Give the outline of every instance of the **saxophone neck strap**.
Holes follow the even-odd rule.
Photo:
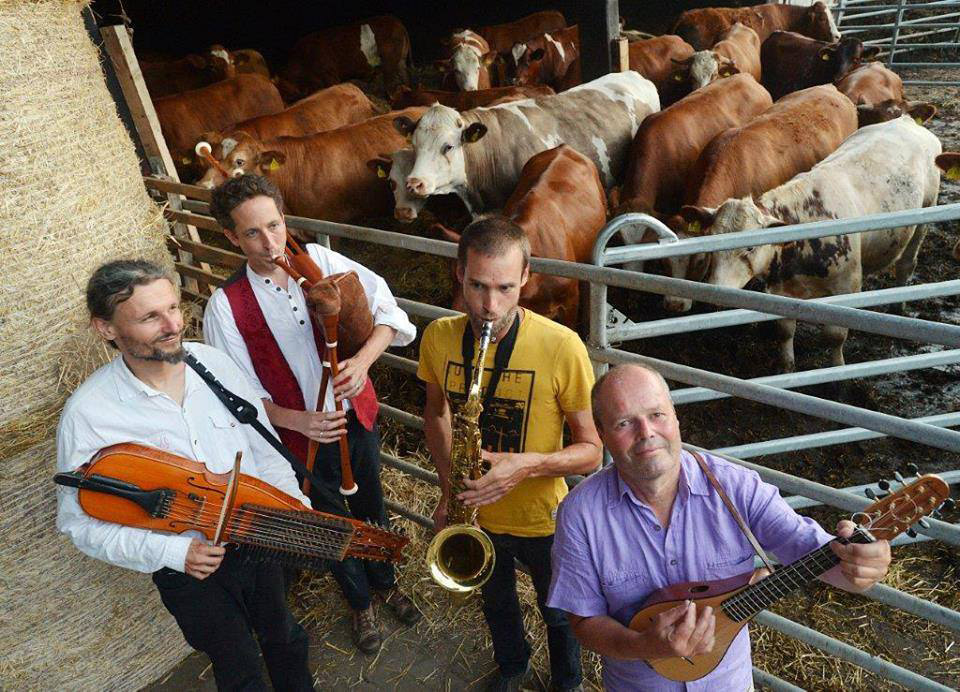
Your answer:
[[[519,308],[513,323],[502,340],[498,341],[494,359],[494,368],[484,393],[482,402],[483,410],[481,417],[481,423],[489,409],[489,405],[493,398],[502,375],[507,368],[516,343],[521,318]],[[462,356],[464,371],[464,395],[468,394],[468,390],[472,379],[473,362],[475,351],[475,341],[471,320],[467,318],[462,339]],[[484,363],[478,363],[476,367],[483,368]]]

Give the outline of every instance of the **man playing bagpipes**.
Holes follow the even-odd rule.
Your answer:
[[[57,432],[59,483],[73,487],[59,488],[57,526],[87,555],[131,570],[150,572],[164,604],[177,621],[188,644],[210,656],[218,689],[267,690],[261,675],[260,650],[275,690],[313,690],[308,664],[308,636],[287,607],[282,566],[273,562],[245,562],[236,551],[206,541],[198,531],[155,531],[96,518],[90,514],[92,501],[118,502],[139,511],[136,504],[89,488],[98,482],[116,494],[137,499],[154,509],[154,516],[173,516],[177,503],[194,505],[166,489],[147,492],[133,484],[104,476],[95,470],[83,477],[82,469],[108,447],[136,447],[158,456],[200,467],[199,476],[230,473],[240,452],[240,471],[256,483],[264,482],[284,493],[296,509],[310,508],[310,501],[300,492],[291,464],[249,425],[242,425],[195,370],[197,361],[225,387],[255,405],[258,420],[272,433],[264,410],[244,374],[227,355],[207,345],[181,342],[183,323],[178,292],[162,268],[139,259],[108,262],[94,272],[87,286],[87,302],[93,327],[103,339],[119,351],[119,356],[93,373],[66,402]],[[205,491],[193,484],[183,495],[200,500]],[[140,459],[133,465],[149,475],[152,468],[148,460]],[[217,518],[201,509],[192,515]],[[151,496],[163,501],[149,503]]]
[[[382,278],[356,262],[314,243],[302,248],[325,278],[336,275],[348,279],[338,283],[344,296],[339,345],[339,372],[334,378],[324,373],[324,361],[332,361],[322,328],[310,315],[318,309],[319,291],[293,280],[283,262],[288,237],[283,214],[283,201],[276,187],[262,176],[246,175],[230,179],[212,193],[211,212],[224,229],[229,240],[242,251],[248,261],[209,300],[204,317],[204,335],[206,342],[226,352],[249,378],[269,417],[287,446],[308,465],[310,442],[316,443],[314,471],[334,493],[342,488],[354,518],[384,524],[387,520],[379,474],[379,432],[376,425],[377,401],[367,370],[388,346],[408,345],[416,336],[415,329]],[[372,596],[380,596],[401,622],[411,624],[421,617],[413,602],[397,590],[393,567],[388,563],[347,559],[330,567],[352,611],[354,642],[362,652],[373,653],[382,644],[372,605]],[[347,336],[358,332],[348,320],[369,320],[372,314],[372,331],[348,351]],[[341,473],[341,437],[346,437],[350,460]],[[367,304],[349,316],[346,305]]]

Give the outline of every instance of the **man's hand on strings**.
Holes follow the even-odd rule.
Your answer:
[[[205,579],[216,571],[224,558],[226,550],[221,546],[213,546],[193,538],[186,555],[184,569],[185,573],[198,579]]]
[[[346,415],[345,411],[316,412],[302,411],[297,413],[298,424],[295,429],[308,438],[321,443],[335,442],[340,437],[346,434]]]

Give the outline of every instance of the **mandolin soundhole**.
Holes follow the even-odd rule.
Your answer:
[[[688,590],[692,593],[701,593],[709,590],[709,585],[705,584],[699,584],[692,587]]]

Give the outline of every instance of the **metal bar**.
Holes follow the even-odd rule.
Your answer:
[[[881,583],[877,583],[863,594],[871,599],[899,609],[943,626],[960,635],[960,612],[945,607],[928,600],[919,598]]]
[[[399,306],[407,312],[431,319],[431,320],[443,317],[460,315],[461,313],[457,311],[428,304],[408,299],[397,297],[396,299]]]
[[[929,63],[925,62],[907,63],[895,62],[894,67],[904,67],[919,68],[934,67],[938,68],[945,67],[955,67],[960,66],[960,62],[950,63]]]
[[[765,610],[759,613],[754,620],[760,624],[797,639],[838,658],[845,660],[894,682],[898,683],[911,690],[953,692],[952,689],[918,674],[805,626]]]
[[[612,327],[607,331],[610,342],[618,342],[708,329],[712,329],[780,319],[778,316],[747,310],[727,310],[716,312],[661,319]],[[852,294],[844,294],[808,300],[812,303],[834,305],[857,308],[920,300],[960,294],[960,279],[944,282],[895,287]]]
[[[377,361],[382,361],[385,365],[411,373],[415,374],[418,368],[418,362],[395,354],[384,352]]]
[[[420,430],[424,429],[424,421],[422,417],[407,412],[401,409],[382,403],[379,404],[380,411],[382,414],[407,426]]]
[[[899,26],[909,28],[940,29],[953,30],[957,27],[941,22],[923,22],[919,20],[906,20]],[[896,24],[887,24],[885,25],[872,25],[852,26],[844,29],[844,33],[857,32],[863,32],[871,30],[880,30],[893,28]],[[937,19],[947,19],[960,16],[960,12],[934,18]],[[912,38],[918,34],[908,33],[910,34],[904,34],[904,38]]]
[[[918,80],[903,80],[903,84],[918,86],[960,86],[960,81],[940,81]]]
[[[755,683],[771,688],[775,692],[804,692],[803,688],[798,687],[775,676],[754,666],[752,672]]]
[[[823,503],[797,495],[784,498],[785,502],[793,509],[799,509],[819,506]],[[884,492],[877,483],[867,484],[843,488],[844,491],[856,494],[863,494],[866,489],[871,489],[879,495]],[[935,474],[949,484],[954,484],[960,482],[960,470],[944,472]]]
[[[684,448],[714,455],[757,472],[764,481],[770,483],[786,493],[796,494],[819,500],[825,505],[853,513],[860,511],[872,504],[867,498],[776,470],[734,457],[717,450],[710,450],[684,442]],[[925,528],[918,525],[914,529],[918,534],[922,534],[949,544],[960,546],[960,526],[934,519],[927,518],[929,526]]]
[[[883,438],[887,435],[860,427],[854,427],[835,430],[721,448],[718,451],[740,458],[748,458],[829,446],[865,440]],[[960,412],[947,413],[915,418],[915,422],[941,427],[950,427],[960,425]]]
[[[749,379],[748,381],[785,389],[851,379],[960,363],[960,349],[912,355],[798,372]],[[694,387],[672,391],[671,396],[675,405],[687,404],[725,398],[730,395],[701,387]]]
[[[960,219],[960,202],[918,209],[876,214],[848,219],[826,220],[780,227],[750,230],[682,239],[674,243],[657,244],[647,243],[624,247],[606,248],[602,255],[602,261],[593,263],[603,266],[617,265],[632,261],[647,260],[707,252],[711,252],[824,237]],[[597,245],[603,240],[602,236],[598,236]],[[596,245],[593,256],[597,256]]]
[[[411,463],[407,462],[385,452],[381,452],[380,457],[381,463],[387,466],[395,469],[435,486],[439,486],[439,480],[437,474],[429,471]]]
[[[402,505],[390,499],[385,499],[384,503],[387,509],[397,514],[431,530],[435,527],[432,519],[423,515],[408,509]]]

